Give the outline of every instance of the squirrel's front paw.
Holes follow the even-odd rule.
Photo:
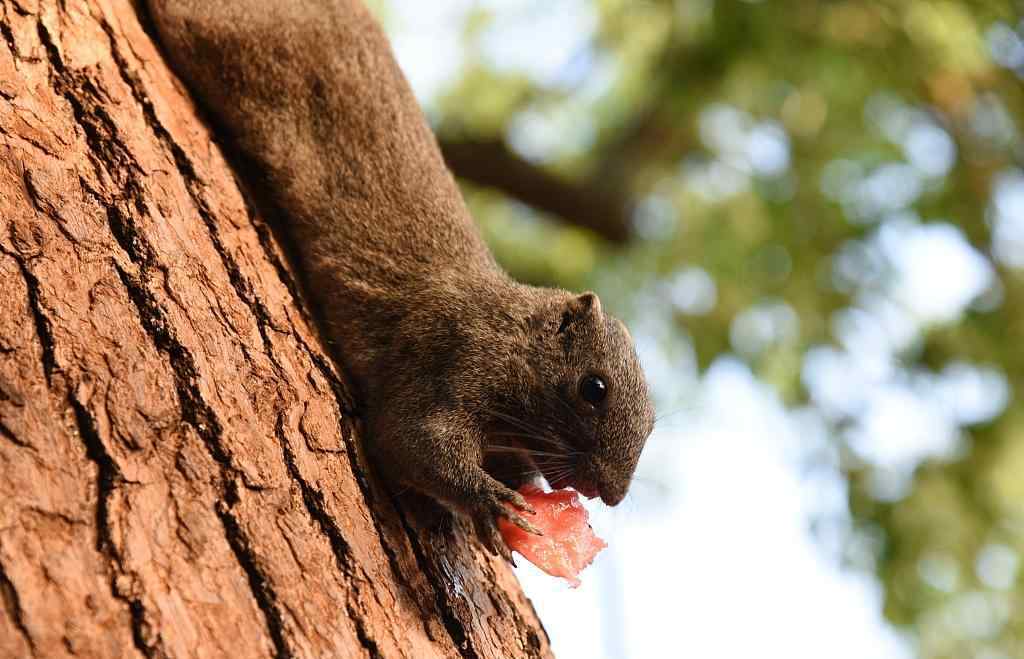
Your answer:
[[[470,511],[478,537],[485,547],[494,555],[500,555],[515,566],[511,552],[500,533],[497,523],[498,518],[504,518],[525,531],[537,535],[544,535],[541,531],[505,504],[509,503],[517,510],[535,514],[535,510],[525,500],[520,494],[499,483],[494,483],[486,488],[477,498]]]

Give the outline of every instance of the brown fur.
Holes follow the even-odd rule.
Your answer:
[[[612,506],[624,497],[643,445],[653,425],[653,410],[629,335],[620,322],[604,314],[595,295],[523,286],[500,271],[478,234],[431,133],[377,23],[357,0],[149,0],[150,9],[171,62],[230,136],[236,148],[264,174],[267,197],[284,213],[309,292],[320,309],[328,334],[367,408],[370,450],[390,478],[412,486],[471,515],[492,551],[508,552],[494,528],[495,516],[506,516],[526,527],[530,524],[504,507],[506,501],[527,510],[521,497],[482,468],[538,469],[560,480],[597,493]],[[587,374],[599,374],[608,384],[608,400],[597,408],[579,399],[579,381]],[[521,474],[507,473],[504,482],[515,486]]]

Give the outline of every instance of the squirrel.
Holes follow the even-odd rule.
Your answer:
[[[522,514],[534,511],[513,487],[540,474],[555,488],[567,486],[615,506],[625,496],[642,449],[654,425],[654,410],[633,343],[625,325],[603,311],[597,295],[521,285],[500,269],[479,234],[430,129],[378,23],[359,0],[147,0],[149,10],[170,63],[226,135],[230,145],[261,174],[254,183],[280,212],[298,254],[300,276],[320,315],[325,333],[365,409],[367,454],[392,483],[409,486],[469,516],[486,549],[512,560],[496,522],[502,517],[528,531],[540,533]]]

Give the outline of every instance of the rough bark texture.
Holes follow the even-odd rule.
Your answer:
[[[248,207],[220,151],[168,69],[129,0],[0,0],[0,412],[0,657],[227,657],[548,657],[547,638],[507,566],[483,553],[460,522],[407,495],[394,499],[371,477],[359,446],[359,423],[345,385],[326,356],[299,302],[284,257],[267,225]]]

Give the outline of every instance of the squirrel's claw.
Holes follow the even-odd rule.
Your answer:
[[[541,530],[516,513],[511,512],[506,510],[503,516],[518,527],[523,530],[534,535],[543,536],[544,534]]]
[[[493,487],[485,489],[483,495],[476,505],[470,508],[476,532],[483,545],[494,555],[502,557],[514,566],[516,565],[510,549],[499,531],[497,520],[503,517],[522,530],[535,535],[543,535],[543,532],[505,504],[507,503],[519,510],[535,514],[535,510],[525,500],[521,494],[496,482]]]
[[[536,511],[525,499],[519,492],[507,488],[502,494],[502,500],[512,504],[517,509],[535,515]]]
[[[509,509],[503,502],[508,502],[516,509],[536,515],[535,509],[525,500],[521,494],[504,486],[499,486],[494,493],[490,506],[495,517],[504,517],[521,529],[535,535],[542,536],[543,532],[527,521],[519,514]]]

